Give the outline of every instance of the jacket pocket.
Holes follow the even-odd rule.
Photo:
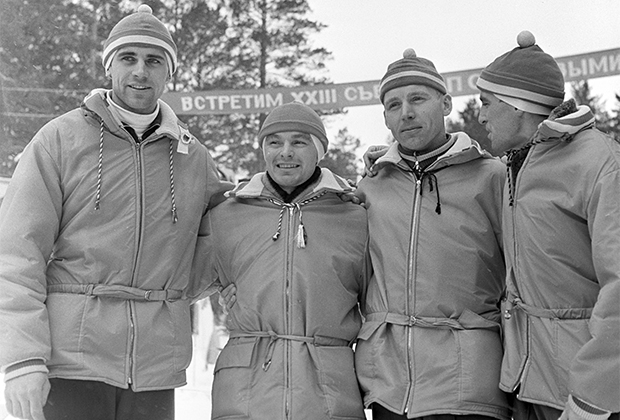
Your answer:
[[[88,299],[84,295],[53,293],[55,294],[49,294],[46,303],[50,327],[52,355],[51,361],[48,363],[55,368],[69,366],[72,368],[82,367],[84,363],[83,347],[84,335],[83,326],[87,308]]]
[[[172,302],[166,305],[169,309],[172,323],[170,327],[174,335],[174,366],[175,372],[184,372],[190,364],[192,355],[191,348],[192,339],[190,307],[186,300],[179,300],[181,301]]]
[[[251,381],[253,376],[252,365],[252,357],[258,338],[236,338],[229,341],[219,355],[214,370],[212,419],[227,418],[249,418],[251,388]]]
[[[562,319],[558,320],[553,320],[556,326],[555,331],[556,336],[554,353],[556,356],[556,360],[554,364],[558,370],[559,383],[567,384],[569,376],[569,369],[577,353],[583,346],[587,342],[592,339],[589,328],[589,319]]]
[[[507,407],[505,396],[499,388],[501,363],[503,354],[499,328],[489,329],[478,328],[474,329],[455,330],[460,363],[459,381],[460,399],[464,401],[494,406]],[[472,311],[470,315],[475,315]]]
[[[365,322],[362,326],[358,334],[358,340],[355,347],[355,366],[359,383],[362,390],[366,393],[375,388],[372,383],[377,379],[379,373],[377,368],[378,354],[377,349],[374,345],[374,341],[370,340],[374,333],[382,326],[385,328],[385,324],[378,322]]]
[[[318,362],[320,386],[323,392],[330,418],[364,419],[363,405],[355,373],[353,353],[352,348],[346,347],[316,346],[314,349]]]

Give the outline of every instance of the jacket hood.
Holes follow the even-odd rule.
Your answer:
[[[595,119],[594,115],[589,107],[584,105],[577,105],[574,99],[570,99],[553,109],[549,117],[540,123],[537,130],[528,142],[520,148],[509,150],[506,154],[506,161],[508,169],[508,180],[509,206],[513,206],[514,202],[514,191],[517,176],[531,148],[537,144],[546,143],[570,142],[580,132],[594,127],[595,123]]]
[[[570,141],[577,133],[594,125],[595,121],[594,115],[589,107],[585,105],[576,105],[574,99],[565,102],[553,110],[549,117],[540,124],[536,133],[532,139],[532,143],[537,143],[555,140],[566,141]]]
[[[110,105],[107,98],[108,89],[94,89],[85,97],[80,107],[86,112],[89,117],[95,118],[103,122],[106,128],[113,134],[119,137],[125,137],[126,133],[122,127],[109,110]],[[157,134],[167,136],[177,140],[183,139],[188,143],[194,139],[189,132],[184,124],[179,120],[170,106],[160,99],[158,100],[161,116],[161,125],[156,131]]]
[[[345,179],[333,173],[328,168],[321,168],[321,175],[318,182],[310,188],[312,189],[299,197],[301,200],[309,195],[313,195],[325,192],[330,192],[338,194],[353,192],[354,190]],[[263,180],[266,175],[265,171],[256,174],[247,182],[239,184],[236,188],[224,194],[228,197],[247,198],[252,198],[267,197],[272,198],[273,194],[266,188]]]
[[[463,132],[456,132],[450,134],[456,137],[455,144],[442,155],[425,170],[430,171],[435,171],[448,166],[464,163],[480,158],[492,158],[492,155],[480,147],[478,143]],[[378,170],[386,165],[390,164],[409,169],[409,167],[399,153],[398,148],[398,143],[396,142],[390,146],[390,147],[385,155],[381,157],[376,161],[375,166]]]

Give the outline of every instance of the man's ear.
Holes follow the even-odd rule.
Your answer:
[[[443,116],[447,116],[451,113],[452,109],[452,99],[451,95],[447,94],[444,94],[442,99],[443,107]]]

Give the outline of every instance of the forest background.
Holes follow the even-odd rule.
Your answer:
[[[0,0],[0,177],[10,177],[20,153],[40,127],[53,118],[78,106],[92,88],[110,87],[101,64],[102,45],[114,24],[124,16],[136,10],[139,4],[146,3],[170,29],[177,44],[180,67],[168,85],[168,91],[175,92],[292,87],[332,83],[327,65],[332,53],[316,43],[317,36],[326,26],[312,17],[310,0]],[[188,115],[181,117],[195,136],[207,146],[225,175],[236,178],[245,177],[264,169],[264,163],[255,137],[267,114]],[[358,179],[362,171],[360,159],[360,139],[350,134],[345,126],[330,141],[330,150],[321,165],[353,181]],[[588,79],[570,84],[570,94],[577,102],[590,105],[596,113],[598,128],[620,137],[620,95],[615,93],[615,103],[602,105],[599,97],[592,95]],[[491,151],[484,128],[477,121],[479,102],[472,96],[455,118],[447,119],[448,131],[465,131]],[[331,118],[348,111],[342,108],[321,113],[328,128]],[[377,139],[377,143],[392,141],[388,139]]]

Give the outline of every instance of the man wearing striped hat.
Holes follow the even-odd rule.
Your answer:
[[[588,106],[577,106],[573,100],[564,102],[564,78],[557,63],[536,44],[532,34],[524,30],[518,37],[518,47],[502,55],[483,70],[477,83],[482,104],[478,121],[486,127],[494,151],[507,153],[508,177],[504,194],[503,227],[504,248],[507,266],[507,291],[504,310],[505,349],[500,386],[504,391],[515,393],[514,420],[603,420],[609,417],[617,419],[620,408],[620,146],[617,141],[594,128],[594,117]]]
[[[5,375],[7,410],[16,417],[37,420],[74,419],[129,420],[174,418],[174,388],[186,384],[185,371],[191,359],[191,329],[188,293],[191,265],[201,220],[214,196],[229,185],[220,182],[215,166],[206,148],[191,135],[169,107],[159,99],[177,66],[176,47],[169,32],[146,5],[134,13],[121,20],[112,30],[103,48],[102,63],[112,83],[112,90],[96,89],[83,100],[82,106],[51,121],[38,132],[23,153],[0,210],[0,366]]]
[[[376,176],[363,178],[356,193],[367,207],[370,257],[373,271],[363,308],[365,321],[359,334],[356,349],[356,370],[366,406],[371,406],[374,420],[425,418],[438,420],[460,418],[510,420],[510,411],[505,395],[498,387],[502,350],[501,345],[499,304],[504,285],[504,264],[501,247],[500,222],[501,195],[505,177],[504,164],[486,152],[465,133],[446,133],[444,119],[453,107],[443,79],[429,60],[417,56],[413,50],[406,50],[403,58],[391,64],[380,83],[380,99],[383,104],[385,123],[396,141],[374,165]]]

